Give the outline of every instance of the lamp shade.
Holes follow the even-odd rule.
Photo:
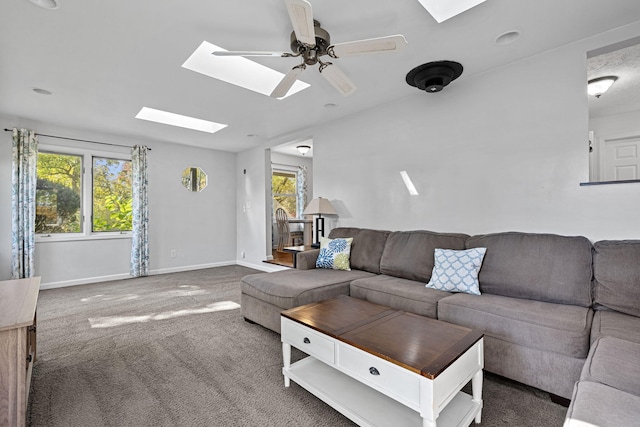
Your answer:
[[[328,199],[319,197],[313,199],[307,206],[304,210],[303,214],[306,215],[323,215],[321,214],[337,215],[336,211]]]

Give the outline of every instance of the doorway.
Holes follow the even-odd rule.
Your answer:
[[[267,212],[270,212],[270,223],[268,227],[269,235],[267,241],[271,241],[271,262],[289,267],[293,266],[293,255],[289,252],[277,249],[277,247],[303,245],[303,225],[299,222],[294,222],[304,219],[303,211],[313,194],[313,154],[311,149],[302,154],[296,147],[300,145],[312,146],[312,139],[292,141],[270,149],[271,163],[271,196],[267,201]],[[285,210],[290,232],[290,236],[283,246],[276,219],[276,212],[279,208]]]

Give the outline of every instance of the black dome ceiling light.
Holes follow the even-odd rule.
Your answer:
[[[436,61],[424,64],[414,68],[406,75],[406,82],[410,85],[416,87],[429,93],[439,92],[446,86],[461,75],[464,67],[459,63],[452,61]]]

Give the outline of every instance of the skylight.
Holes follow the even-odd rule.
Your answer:
[[[211,133],[217,132],[227,127],[227,125],[173,113],[147,107],[143,107],[135,117],[139,119],[180,127]]]
[[[479,4],[484,2],[486,0],[418,0],[423,6],[434,18],[439,23],[444,21],[466,11]]]
[[[204,41],[185,62],[182,67],[208,76],[229,83],[269,96],[283,78],[284,74],[241,56],[225,56],[214,56],[211,52],[227,50],[208,42]],[[310,85],[301,81],[297,80],[283,99],[309,87]],[[298,64],[292,61],[292,67]]]

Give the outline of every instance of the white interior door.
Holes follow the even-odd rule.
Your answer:
[[[604,163],[603,167],[604,177],[604,181],[635,180],[640,179],[640,136],[635,137],[612,139],[604,139],[603,144],[603,157]]]

